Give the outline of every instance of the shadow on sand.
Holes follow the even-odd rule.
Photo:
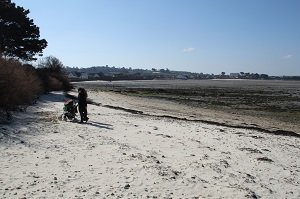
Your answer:
[[[102,123],[93,121],[90,121],[90,120],[86,123],[81,123],[79,124],[89,125],[97,127],[106,129],[113,130],[112,126],[113,127],[111,124]]]
[[[43,103],[44,102],[64,102],[64,100],[69,99],[71,99],[67,96],[65,96],[67,95],[61,92],[51,92],[49,93],[48,93],[39,97],[38,100]]]

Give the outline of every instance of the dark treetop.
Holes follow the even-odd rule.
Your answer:
[[[43,49],[45,49],[47,45],[47,41],[44,39],[40,39],[40,33],[39,29],[27,15],[28,15],[30,11],[23,8],[24,7],[17,6],[9,0],[0,0],[0,56],[5,56],[18,58],[26,61],[35,60],[34,56],[37,54],[41,55]]]

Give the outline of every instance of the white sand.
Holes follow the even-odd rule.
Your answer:
[[[37,105],[29,107],[26,112],[16,114],[14,122],[9,125],[0,125],[0,198],[261,198],[300,198],[300,138],[267,134],[253,130],[237,129],[194,122],[148,116],[138,115],[101,106],[89,105],[88,109],[90,121],[86,124],[71,122],[58,121],[57,117],[62,111],[64,96],[60,93],[52,93],[41,98]],[[89,93],[91,98],[96,102],[118,106],[122,106],[122,98],[112,102],[104,93],[97,94]]]

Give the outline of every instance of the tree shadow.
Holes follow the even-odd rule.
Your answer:
[[[42,103],[45,102],[63,102],[67,99],[70,99],[69,96],[68,96],[62,92],[53,92],[46,94],[39,97],[38,101]]]
[[[5,123],[0,124],[0,144],[5,144],[9,145],[14,144],[18,144],[27,145],[28,141],[28,137],[35,136],[39,134],[40,129],[34,126],[28,126],[23,124],[27,124],[30,125],[31,123],[35,123],[37,120],[38,115],[35,114],[29,115],[25,112],[19,112],[12,120]]]

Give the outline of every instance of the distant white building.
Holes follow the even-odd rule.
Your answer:
[[[99,74],[95,73],[90,73],[89,76],[91,78],[99,78],[100,77]]]
[[[238,73],[230,73],[229,77],[232,78],[238,78],[240,74]]]
[[[176,78],[177,79],[187,80],[188,79],[187,76],[183,75],[177,75]]]
[[[99,74],[94,74],[93,78],[94,77],[95,78],[99,78],[100,77]]]
[[[88,79],[88,74],[86,73],[81,73],[79,78],[82,79]]]
[[[67,75],[68,78],[73,79],[78,79],[79,78],[75,73],[71,72],[70,71]]]

